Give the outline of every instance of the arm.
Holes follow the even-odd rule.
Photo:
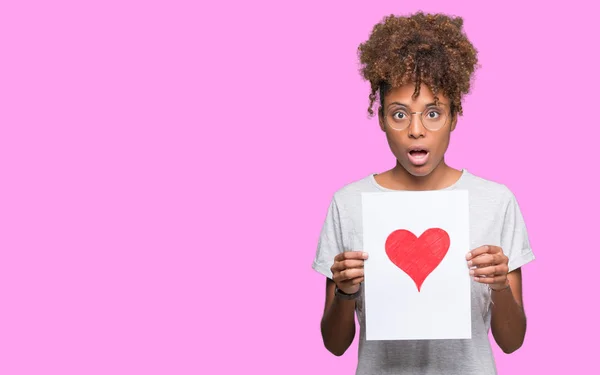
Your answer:
[[[353,341],[355,334],[355,329],[354,312],[356,304],[355,300],[346,300],[335,296],[335,290],[336,284],[343,293],[349,294],[353,294],[359,291],[360,287],[360,283],[364,280],[364,261],[369,256],[365,253],[357,251],[343,252],[335,256],[331,271],[333,279],[327,278],[326,285],[326,298],[325,307],[321,323],[321,333],[325,347],[332,353],[337,356],[343,355]]]
[[[512,353],[522,346],[526,330],[526,316],[523,308],[522,293],[522,280],[520,268],[508,273],[508,258],[499,246],[483,246],[474,250],[467,255],[468,264],[470,268],[470,272],[475,281],[486,284],[492,289],[492,318],[491,325],[493,337],[504,353]]]
[[[355,322],[354,318],[355,300],[343,300],[334,296],[335,284],[332,279],[326,278],[326,298],[325,307],[321,323],[321,333],[325,347],[332,353],[337,356],[343,355],[353,341],[355,334]]]
[[[523,306],[522,295],[522,277],[520,268],[507,275],[510,286],[506,289],[499,291],[492,291],[492,318],[491,325],[493,337],[501,349],[506,353],[512,353],[521,347],[523,343],[526,331],[526,317]]]

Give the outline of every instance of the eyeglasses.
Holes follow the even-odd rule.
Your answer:
[[[421,122],[426,129],[432,131],[437,131],[444,127],[448,121],[450,112],[446,104],[441,103],[437,106],[432,106],[421,112],[409,112],[405,107],[393,106],[392,105],[385,116],[386,125],[390,126],[392,129],[400,131],[407,129],[411,125],[413,114],[419,114],[420,116]]]

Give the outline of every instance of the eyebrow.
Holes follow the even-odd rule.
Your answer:
[[[394,104],[402,106],[408,108],[410,108],[410,106],[406,104],[398,102],[393,102],[389,104],[389,106],[394,105]],[[424,105],[427,107],[435,106],[436,105],[435,102],[434,102]],[[445,104],[440,101],[439,104]]]

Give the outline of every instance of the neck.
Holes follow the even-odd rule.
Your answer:
[[[455,169],[448,166],[443,159],[434,170],[429,174],[425,176],[415,176],[411,174],[398,163],[396,165],[391,171],[391,177],[398,185],[403,187],[406,190],[438,190],[453,185],[460,176],[461,171]]]

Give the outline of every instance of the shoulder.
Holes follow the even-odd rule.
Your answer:
[[[499,199],[509,199],[514,196],[514,195],[508,186],[502,183],[488,179],[482,177],[471,173],[467,171],[467,177],[465,183],[468,189],[473,192],[479,194],[484,194],[495,197]]]
[[[343,204],[349,201],[361,198],[361,193],[366,192],[370,192],[379,191],[373,181],[373,175],[371,174],[364,177],[346,184],[337,190],[334,194],[334,199],[337,204]]]
[[[379,191],[374,182],[373,175],[371,174],[346,184],[337,190],[333,195],[332,204],[342,216],[352,215],[360,212],[362,203],[362,192],[375,192]]]
[[[467,175],[463,186],[469,191],[469,198],[476,204],[482,204],[488,206],[492,205],[500,209],[506,209],[506,207],[516,200],[514,194],[508,186],[502,183],[481,177],[467,172]]]

